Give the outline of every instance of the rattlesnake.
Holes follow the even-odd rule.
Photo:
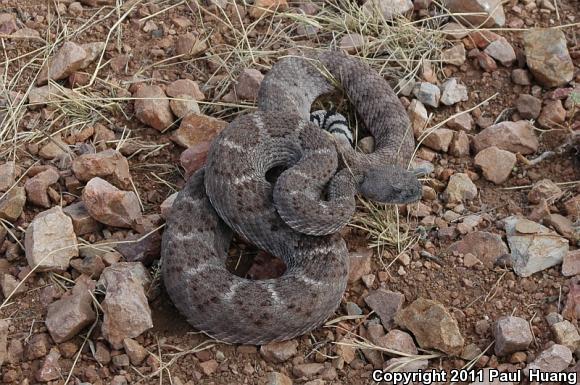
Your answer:
[[[162,269],[165,287],[177,309],[186,316],[191,325],[217,339],[228,342],[258,344],[287,339],[307,332],[319,325],[335,311],[345,290],[348,272],[347,247],[337,231],[347,223],[355,209],[355,192],[378,202],[405,203],[417,200],[421,194],[421,187],[413,172],[406,170],[414,145],[408,117],[397,97],[382,77],[361,61],[334,50],[311,57],[287,57],[278,61],[266,75],[259,90],[257,111],[239,116],[223,130],[211,144],[205,168],[195,173],[175,199],[163,237],[162,250]],[[333,136],[309,121],[310,108],[316,97],[334,90],[329,74],[339,82],[375,140],[375,151],[367,155],[355,151],[348,141]],[[250,280],[233,275],[224,266],[233,230],[261,249],[284,260],[288,268],[280,278],[262,280]],[[267,178],[267,173],[275,167],[285,168],[273,185]]]

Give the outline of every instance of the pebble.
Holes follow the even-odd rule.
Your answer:
[[[443,305],[435,301],[422,298],[419,298],[411,304],[397,313],[395,320],[397,324],[411,331],[415,337],[419,346],[425,349],[433,348],[452,355],[459,355],[463,349],[464,343],[464,339],[459,330],[457,322],[451,315]]]
[[[36,373],[35,377],[37,381],[43,382],[47,382],[55,380],[60,379],[63,374],[59,365],[59,360],[61,355],[56,347],[51,349],[49,353],[45,358],[39,369]]]
[[[22,213],[24,206],[26,202],[26,194],[24,188],[15,186],[7,192],[0,194],[0,218],[6,220],[10,222],[15,222],[19,218]]]
[[[8,356],[8,336],[10,324],[9,320],[4,319],[0,321],[0,367],[2,367],[3,363],[7,360]]]
[[[421,135],[425,129],[428,121],[428,114],[426,109],[422,102],[416,99],[413,99],[410,104],[407,110],[412,125],[415,138],[418,139]]]
[[[509,177],[513,169],[517,162],[516,155],[508,151],[503,150],[493,146],[491,146],[479,152],[474,159],[474,164],[481,169],[485,178],[486,179],[496,184],[500,184],[506,181]]]
[[[487,72],[493,72],[497,70],[497,65],[494,59],[486,53],[484,52],[480,52],[476,57],[477,62],[481,68],[482,69]]]
[[[264,76],[259,70],[246,68],[242,72],[238,77],[236,83],[234,87],[234,91],[239,101],[240,100],[245,100],[254,102],[257,100],[259,88]]]
[[[249,15],[255,19],[258,19],[273,12],[280,12],[285,10],[288,8],[288,4],[286,0],[254,0],[254,6],[250,10]]]
[[[427,82],[420,82],[415,85],[413,91],[413,95],[421,102],[425,105],[431,106],[437,108],[439,105],[441,94],[440,88],[435,85]]]
[[[41,158],[49,160],[61,157],[67,153],[66,150],[68,146],[62,139],[60,133],[55,135],[51,136],[47,143],[42,146],[39,151],[38,154]]]
[[[449,147],[449,153],[454,156],[459,158],[462,157],[469,156],[470,152],[470,140],[468,135],[463,131],[454,132],[453,139]]]
[[[140,344],[136,340],[129,338],[124,338],[123,341],[123,347],[127,356],[128,356],[132,365],[137,366],[141,364],[150,353]]]
[[[192,175],[204,165],[207,159],[209,149],[211,142],[207,141],[202,143],[193,145],[189,147],[181,153],[180,160],[180,165],[184,168],[187,179]]]
[[[477,153],[484,149],[492,146],[496,146],[500,149],[516,153],[518,152],[524,155],[535,153],[538,150],[539,142],[529,121],[521,120],[516,122],[506,121],[490,126],[486,128],[475,136],[473,140],[474,148]]]
[[[363,313],[362,309],[355,303],[353,302],[348,302],[345,304],[345,308],[347,315],[351,316],[356,315],[362,315]]]
[[[123,340],[127,338],[135,338],[153,326],[150,310],[144,288],[152,282],[149,274],[143,265],[138,262],[120,262],[104,269],[97,287],[106,287],[106,294],[101,306],[104,314],[101,331],[104,337],[114,349],[120,349],[123,345]]]
[[[400,293],[386,290],[384,289],[379,289],[370,292],[364,299],[366,303],[379,317],[383,326],[388,330],[392,329],[394,325],[394,320],[396,315],[401,310],[404,300],[404,295]]]
[[[510,43],[503,37],[501,37],[498,39],[493,41],[485,48],[484,52],[490,56],[494,59],[500,62],[503,66],[508,67],[512,66],[516,60],[516,55],[514,50]]]
[[[511,216],[503,220],[505,227],[508,243],[510,248],[514,271],[518,276],[527,277],[535,273],[556,265],[560,264],[563,260],[569,249],[568,241],[551,230],[535,222],[516,216]]]
[[[563,345],[555,344],[540,353],[533,362],[528,365],[524,370],[524,372],[528,377],[530,370],[538,370],[542,372],[563,372],[573,361],[572,353],[569,348]]]
[[[477,188],[467,174],[463,173],[456,173],[450,177],[449,181],[445,190],[442,195],[443,200],[447,202],[454,203],[458,203],[463,202],[467,200],[473,200],[477,196],[478,192]]]
[[[349,269],[348,282],[353,283],[357,281],[362,278],[362,276],[369,274],[371,270],[372,249],[364,248],[359,248],[353,252],[349,253]]]
[[[580,274],[580,250],[575,250],[569,252],[564,258],[562,265],[562,275],[569,277],[574,276]]]
[[[418,351],[413,339],[410,334],[400,330],[394,329],[389,331],[385,336],[379,339],[379,346],[407,354],[412,355],[417,355]],[[394,356],[396,355],[390,353],[388,352],[384,352],[389,355]]]
[[[548,100],[545,104],[541,111],[538,121],[539,125],[543,127],[548,129],[553,128],[557,129],[562,127],[566,120],[566,111],[564,108],[561,100]]]
[[[169,196],[161,203],[160,207],[160,211],[161,215],[164,219],[168,218],[171,211],[171,209],[176,198],[178,194],[178,192],[174,192],[176,193],[173,193]]]
[[[95,320],[96,315],[92,308],[93,298],[91,294],[95,288],[95,282],[84,276],[80,276],[77,280],[70,294],[50,304],[48,307],[45,324],[53,340],[58,343],[66,341],[74,337],[83,329]]]
[[[25,234],[25,248],[26,256],[29,266],[39,271],[58,271],[67,269],[72,258],[78,256],[79,252],[76,238],[71,219],[65,215],[60,205],[37,214],[28,227]]]
[[[464,44],[459,43],[448,49],[441,51],[441,58],[442,62],[450,64],[457,66],[461,66],[465,62],[466,58],[466,52]]]
[[[295,365],[292,370],[293,375],[299,378],[306,378],[310,379],[320,374],[325,370],[325,366],[320,363],[306,363],[304,364]]]
[[[49,336],[45,333],[38,333],[30,337],[27,344],[25,344],[25,350],[24,355],[27,360],[33,360],[44,357],[48,354],[50,347]]]
[[[465,85],[458,83],[457,78],[451,78],[442,83],[442,88],[440,101],[445,105],[450,106],[460,102],[468,100],[467,89]]]
[[[461,39],[465,37],[469,34],[469,30],[460,24],[452,21],[444,25],[441,29],[447,39],[453,39],[457,40]]]
[[[17,31],[18,27],[16,23],[16,18],[14,14],[10,13],[0,13],[0,34],[6,35],[10,35]]]
[[[260,355],[267,361],[273,363],[282,363],[288,360],[297,354],[298,341],[293,340],[287,340],[289,341],[275,342],[260,346]]]
[[[132,97],[136,98],[134,107],[136,117],[143,123],[154,128],[159,131],[163,132],[173,124],[174,118],[169,104],[169,100],[161,87],[154,85],[144,85],[140,87]]]
[[[531,85],[532,79],[530,74],[528,70],[524,69],[518,69],[520,68],[512,70],[511,75],[511,81],[518,85],[527,86]]]
[[[521,118],[526,119],[536,119],[540,114],[542,107],[542,101],[534,96],[527,94],[520,94],[515,102],[515,106]]]
[[[473,14],[475,15],[455,16],[461,21],[478,28],[481,24],[484,27],[495,27],[493,26],[503,27],[506,21],[503,7],[500,0],[444,0],[443,5],[452,13],[464,14],[477,13],[482,15]]]
[[[98,278],[106,266],[101,256],[99,255],[89,255],[82,259],[72,259],[70,263],[71,266],[80,273],[88,276],[92,278]]]
[[[527,65],[537,81],[542,85],[548,87],[560,87],[565,85],[572,80],[574,73],[574,66],[567,48],[566,39],[564,33],[559,29],[531,29],[524,32],[523,37],[524,49]]]
[[[463,112],[454,117],[450,118],[446,124],[450,128],[456,130],[461,130],[470,131],[473,129],[473,125],[474,121],[470,114],[466,112]]]
[[[448,248],[448,252],[462,254],[463,254],[465,259],[468,254],[472,254],[483,263],[485,267],[491,269],[494,265],[497,259],[509,253],[507,246],[499,235],[483,231],[477,231],[469,233],[463,237],[463,239],[454,243]]]
[[[190,113],[182,120],[179,128],[173,132],[171,139],[180,146],[188,148],[197,145],[201,145],[205,143],[210,143],[215,137],[222,130],[227,126],[227,122],[220,119],[214,118],[206,115],[194,113]]]
[[[185,57],[194,57],[206,51],[208,47],[206,42],[198,38],[191,33],[186,33],[179,36],[178,37],[175,42],[175,51],[177,55],[181,55]]]
[[[132,185],[128,161],[119,151],[113,149],[110,149],[93,154],[84,154],[76,158],[72,164],[72,169],[76,177],[83,182],[89,182],[93,177],[98,177],[103,179],[117,187],[124,190],[131,189]]]
[[[173,113],[177,118],[181,119],[188,115],[192,113],[200,114],[201,112],[199,105],[196,100],[192,97],[188,95],[182,94],[183,95],[178,95],[174,98],[170,100],[170,107]]]
[[[385,20],[389,20],[406,13],[413,9],[414,6],[412,0],[367,0],[363,6],[363,10],[368,14],[374,14],[377,12],[379,12]]]
[[[0,192],[4,192],[14,185],[16,181],[21,174],[21,169],[14,161],[10,161],[0,165]]]
[[[75,234],[79,236],[92,233],[99,229],[99,223],[92,217],[90,215],[83,201],[79,201],[65,207],[63,210],[64,213],[71,218]]]
[[[567,347],[572,351],[574,351],[580,347],[580,335],[577,330],[576,326],[567,320],[563,320],[563,321],[555,323],[551,325],[551,330],[555,338],[556,343],[563,345]]]
[[[443,152],[447,152],[448,150],[454,135],[454,131],[447,128],[438,128],[430,133],[423,141],[422,144],[436,151]]]
[[[527,321],[519,317],[510,316],[506,316],[497,320],[495,324],[493,333],[495,338],[495,354],[499,356],[504,356],[512,353],[518,351],[526,350],[533,340],[533,336]]]
[[[71,42],[65,42],[57,51],[53,58],[49,59],[38,75],[36,82],[37,86],[41,86],[47,84],[48,80],[59,80],[64,79],[76,71],[80,69],[87,56],[87,52],[78,44]]]
[[[99,177],[95,177],[88,182],[82,194],[82,199],[90,215],[99,222],[116,227],[131,228],[142,217],[141,210],[138,199],[135,193],[131,191],[122,191]]]
[[[548,200],[554,200],[559,198],[563,193],[559,186],[549,179],[542,179],[535,183],[534,184],[529,192],[527,197],[529,202],[533,204],[539,204],[543,199]]]
[[[555,230],[560,234],[566,238],[573,242],[580,239],[580,235],[579,230],[575,230],[573,222],[569,219],[559,214],[549,214],[543,218],[543,224],[549,226]]]
[[[578,217],[580,214],[580,194],[579,194],[570,199],[566,200],[564,203],[564,208],[567,215],[573,217]]]
[[[24,186],[27,194],[27,201],[44,208],[50,208],[51,204],[51,201],[48,195],[48,188],[59,181],[60,175],[55,169],[51,167],[37,174],[33,177],[27,180]]]
[[[291,379],[289,377],[282,373],[276,372],[271,372],[266,375],[265,382],[266,380],[265,385],[292,385],[293,383]]]
[[[24,293],[28,290],[27,286],[10,274],[8,273],[3,273],[0,277],[0,285],[4,298],[10,298],[18,294]]]
[[[187,95],[191,97],[197,101],[201,101],[205,100],[205,95],[200,89],[198,81],[193,81],[189,79],[180,79],[171,83],[167,86],[165,91],[167,95],[174,98],[183,95]]]

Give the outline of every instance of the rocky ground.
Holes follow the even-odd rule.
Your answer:
[[[276,385],[371,384],[373,369],[411,373],[421,369],[472,370],[472,377],[458,378],[457,383],[493,383],[473,376],[480,369],[522,374],[522,383],[533,368],[556,373],[580,373],[580,251],[580,79],[579,10],[577,0],[444,1],[416,0],[369,0],[365,2],[260,0],[234,3],[225,1],[0,0],[0,332],[1,382],[12,384],[261,384]],[[409,113],[418,144],[415,163],[432,165],[433,171],[424,181],[422,201],[404,207],[380,207],[362,201],[355,217],[343,233],[351,252],[349,285],[337,314],[318,330],[294,340],[257,347],[228,345],[212,340],[188,326],[166,296],[159,274],[159,250],[164,221],[173,199],[187,177],[204,163],[210,140],[237,115],[252,109],[262,77],[279,56],[298,53],[301,48],[327,48],[334,45],[366,60],[391,82]],[[233,272],[256,279],[282,274],[283,264],[238,241],[231,248]],[[373,148],[343,98],[332,101],[351,119],[362,152]]]

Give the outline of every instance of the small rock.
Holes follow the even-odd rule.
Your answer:
[[[521,318],[512,316],[506,316],[501,318],[496,322],[494,327],[495,347],[495,355],[502,356],[518,351],[526,350],[533,340],[533,336],[527,321]]]
[[[349,271],[348,282],[353,283],[357,281],[362,278],[362,276],[369,274],[371,270],[372,249],[362,248],[350,253],[349,254]]]
[[[470,155],[470,140],[467,134],[463,131],[458,131],[454,132],[453,139],[450,145],[449,150],[450,154],[456,157],[462,157]]]
[[[473,13],[473,15],[467,15],[455,16],[461,21],[475,27],[492,27],[496,26],[501,27],[505,25],[505,15],[501,0],[444,0],[443,4],[451,13],[464,14],[469,14]]]
[[[265,385],[292,385],[293,383],[291,379],[285,375],[281,373],[277,372],[269,372],[266,377],[266,381]]]
[[[68,340],[74,337],[84,328],[90,324],[95,320],[96,315],[92,308],[93,298],[91,294],[95,288],[95,282],[84,276],[80,276],[70,294],[50,304],[48,308],[46,319],[46,326],[52,337],[55,342],[60,343]]]
[[[172,208],[174,202],[178,194],[179,193],[175,192],[168,197],[161,203],[160,207],[160,211],[161,215],[164,219],[168,218]]]
[[[26,256],[29,266],[39,271],[67,270],[71,258],[78,256],[79,251],[71,219],[65,215],[60,206],[55,206],[53,208],[37,214],[26,230],[25,239],[25,246]]]
[[[191,33],[185,33],[178,37],[175,43],[175,52],[179,55],[186,57],[194,57],[206,51],[208,47],[207,43],[203,39],[199,39]]]
[[[141,364],[149,354],[147,350],[143,346],[133,339],[129,338],[125,338],[123,341],[123,347],[126,353],[129,358],[132,365],[137,366]]]
[[[344,35],[339,42],[339,47],[343,50],[350,54],[354,54],[362,50],[362,49],[366,43],[366,39],[364,36],[357,33],[349,33]]]
[[[505,121],[491,126],[485,129],[475,136],[473,142],[476,152],[479,152],[488,147],[495,146],[500,149],[516,153],[518,152],[525,155],[535,153],[539,147],[539,143],[537,138],[533,131],[531,124],[528,121],[522,120],[515,122]]]
[[[445,105],[450,106],[460,102],[468,100],[467,89],[465,85],[458,83],[457,78],[451,78],[442,83],[442,89],[440,101]]]
[[[446,128],[440,128],[433,131],[423,140],[423,144],[428,147],[436,151],[443,152],[447,152],[450,144],[453,138],[454,131]]]
[[[536,272],[543,270],[561,263],[569,248],[568,241],[549,229],[539,224],[526,219],[514,216],[504,219],[506,233],[513,263],[514,272],[519,276],[523,277],[527,277]]]
[[[78,157],[72,162],[72,169],[76,177],[83,182],[87,182],[93,178],[98,177],[103,179],[117,187],[126,190],[132,187],[128,161],[118,150],[109,149],[93,154],[85,154]]]
[[[18,30],[18,27],[16,23],[16,18],[14,14],[10,13],[0,13],[0,34],[5,35],[10,35],[14,33],[14,32]]]
[[[393,350],[407,354],[412,355],[417,355],[418,351],[416,346],[411,335],[405,332],[395,329],[393,329],[387,333],[384,337],[380,338],[380,346]],[[394,354],[390,354],[387,352],[384,353],[394,356]]]
[[[93,356],[97,362],[101,364],[102,365],[108,365],[111,361],[111,354],[105,343],[101,342],[97,342],[95,350]]]
[[[511,74],[511,78],[514,83],[520,85],[527,86],[531,85],[532,80],[529,71],[528,71],[524,69],[514,69]]]
[[[575,241],[580,238],[580,234],[579,231],[574,229],[574,225],[571,220],[559,214],[549,214],[543,218],[543,224],[547,225],[554,229],[560,234],[571,241]]]
[[[104,269],[97,285],[106,287],[106,296],[101,304],[104,316],[102,326],[102,334],[114,349],[121,349],[124,338],[134,338],[153,326],[150,310],[145,292],[145,288],[151,280],[147,271],[141,263],[125,262],[120,262]]]
[[[555,183],[548,179],[542,179],[534,184],[528,194],[528,201],[533,204],[537,204],[541,202],[542,199],[549,200],[553,200],[559,198],[562,194],[562,190]]]
[[[118,355],[112,356],[112,365],[118,368],[124,368],[130,366],[130,361],[128,355],[124,354],[120,354]]]
[[[26,285],[21,282],[8,273],[2,273],[0,276],[0,285],[4,298],[10,298],[18,294],[23,293],[27,291]]]
[[[288,340],[290,341],[274,342],[264,345],[260,346],[260,354],[266,361],[274,363],[281,363],[286,361],[291,358],[297,354],[297,350],[298,344],[295,340]]]
[[[568,277],[578,275],[580,274],[580,250],[575,250],[569,252],[564,258],[562,266],[562,274]]]
[[[484,176],[488,180],[496,184],[500,184],[506,181],[509,177],[517,161],[515,154],[508,151],[502,150],[494,146],[483,149],[477,154],[474,160],[475,165],[481,168]]]
[[[242,73],[239,76],[235,85],[234,90],[237,97],[242,100],[255,101],[257,100],[259,88],[264,76],[261,72],[255,69],[244,69]]]
[[[445,24],[441,30],[445,35],[446,39],[454,39],[458,40],[464,38],[469,34],[469,30],[460,24],[455,22],[450,22]]]
[[[541,100],[531,95],[525,94],[520,94],[516,101],[515,106],[522,119],[536,119],[540,114],[542,106]]]
[[[452,118],[447,122],[447,126],[455,130],[460,130],[471,131],[473,128],[473,119],[469,113],[464,112]]]
[[[385,20],[390,20],[398,16],[406,13],[413,9],[414,6],[412,0],[367,0],[363,6],[363,11],[368,15],[376,15],[380,17],[382,16]]]
[[[413,90],[413,95],[420,101],[424,104],[434,107],[438,107],[441,95],[441,91],[436,85],[426,82],[421,82],[416,84]]]
[[[468,254],[472,254],[484,264],[487,268],[492,269],[497,259],[509,253],[507,246],[499,235],[482,231],[470,232],[461,240],[454,243],[448,248],[448,252],[455,253],[464,254],[464,261]]]
[[[550,326],[553,334],[554,334],[555,340],[558,344],[563,345],[567,347],[572,351],[574,351],[580,347],[580,335],[576,327],[571,322],[567,320],[563,320],[562,322],[558,322]]]
[[[183,118],[191,113],[201,114],[200,108],[196,100],[192,97],[188,95],[179,95],[170,100],[170,107],[175,116],[179,118]]]
[[[434,348],[452,355],[459,355],[463,349],[464,339],[459,330],[457,322],[441,304],[435,301],[419,298],[410,305],[398,312],[395,318],[396,323],[412,332],[420,346],[425,349]]]
[[[15,186],[7,192],[0,194],[0,218],[12,222],[16,221],[22,213],[24,206],[26,202],[26,194],[24,188]]]
[[[250,14],[253,18],[258,19],[265,15],[267,15],[273,12],[279,12],[283,11],[288,8],[287,0],[255,0],[254,5],[250,10]]]
[[[98,58],[99,58],[101,54],[106,47],[106,42],[92,42],[90,43],[82,44],[81,46],[84,50],[86,52],[86,56],[84,60],[83,60],[79,69],[83,69],[87,67]]]
[[[227,126],[227,122],[203,114],[191,113],[182,120],[179,128],[173,132],[171,139],[179,145],[188,148],[193,146],[211,142],[216,135]]]
[[[428,114],[426,109],[424,105],[418,99],[413,99],[410,104],[407,110],[412,125],[415,138],[418,139],[421,135],[425,129],[428,121]]]
[[[481,68],[482,69],[487,72],[493,72],[497,70],[497,65],[494,59],[490,56],[484,52],[481,52],[477,54],[476,58],[477,62]]]
[[[447,187],[443,193],[443,199],[447,202],[463,202],[467,200],[473,200],[477,196],[478,192],[477,187],[473,183],[467,174],[461,173],[456,173],[450,177]]]
[[[363,314],[362,310],[356,303],[352,302],[347,302],[345,305],[345,309],[347,313],[347,315],[351,316],[354,315],[361,315]]]
[[[485,48],[484,52],[496,60],[500,62],[503,66],[508,67],[512,66],[516,60],[516,55],[514,50],[510,43],[503,37],[501,37],[498,39],[493,41]]]
[[[402,307],[404,300],[404,295],[400,293],[379,289],[370,292],[364,299],[368,306],[380,317],[382,325],[388,330],[392,329],[394,325],[394,319]]]
[[[564,371],[573,360],[572,353],[569,348],[563,345],[555,344],[540,353],[532,363],[530,363],[524,370],[524,372],[528,377],[531,370],[538,370],[541,372],[547,372],[556,373]]]
[[[58,172],[53,168],[49,168],[37,174],[33,177],[27,180],[24,187],[26,191],[28,201],[36,205],[44,208],[48,208],[51,206],[51,202],[47,192],[48,188],[59,180],[60,176]]]
[[[323,364],[317,363],[304,363],[306,364],[301,364],[293,366],[292,372],[296,377],[300,378],[304,377],[309,379],[320,374],[324,371],[325,367]]]
[[[136,98],[134,107],[137,118],[143,123],[154,128],[159,131],[163,132],[173,124],[173,116],[169,104],[169,100],[161,87],[154,85],[144,85],[139,88],[133,96]]]
[[[201,101],[205,100],[205,96],[200,89],[198,82],[187,79],[179,79],[169,84],[166,89],[166,94],[171,97],[175,98],[181,95],[187,95],[191,97],[197,101]]]
[[[191,176],[205,164],[209,150],[211,142],[207,141],[202,143],[191,146],[181,153],[180,159],[180,163],[185,170],[187,179]]]
[[[538,123],[545,128],[559,128],[565,123],[566,119],[566,111],[563,106],[561,100],[548,100],[545,104],[538,119]]]
[[[532,29],[524,32],[523,37],[525,55],[527,64],[530,70],[538,82],[542,85],[548,87],[558,87],[563,86],[572,80],[574,73],[574,66],[567,48],[566,39],[564,33],[559,29]]]
[[[95,232],[99,229],[99,223],[95,219],[91,217],[83,201],[79,201],[68,206],[63,209],[64,213],[71,218],[75,234],[79,236]]]
[[[464,45],[460,43],[455,45],[451,48],[442,51],[441,56],[441,60],[445,63],[451,64],[457,66],[461,66],[465,62],[466,58],[466,53]]]
[[[102,259],[102,257],[98,255],[89,255],[82,259],[75,259],[71,260],[70,265],[76,270],[80,273],[86,275],[91,278],[98,278],[106,266]]]
[[[36,83],[39,86],[45,85],[49,79],[54,80],[59,80],[64,79],[76,71],[80,69],[87,56],[87,52],[81,46],[71,42],[65,42],[56,53],[54,57],[49,59],[38,75]]]
[[[134,192],[130,191],[123,191],[118,189],[106,181],[96,176],[88,182],[83,192],[82,197],[84,203],[91,216],[100,222],[112,226],[130,228],[142,217],[141,210],[138,199]]]
[[[15,184],[17,179],[20,175],[21,171],[20,167],[13,161],[9,161],[0,165],[0,192],[4,192],[6,191]]]
[[[66,148],[67,150],[68,146],[62,139],[60,133],[55,135],[51,136],[47,143],[40,148],[38,155],[44,159],[48,159],[49,160],[61,157],[67,153]]]
[[[44,360],[40,368],[36,374],[36,380],[42,382],[46,382],[55,380],[60,379],[63,374],[60,367],[58,362],[61,356],[57,348],[53,348]]]
[[[48,334],[44,333],[39,333],[33,335],[27,342],[24,355],[27,360],[33,360],[44,357],[48,354],[50,346],[49,338]]]
[[[567,215],[577,219],[580,214],[580,195],[576,195],[576,196],[564,202],[564,208],[566,212]]]

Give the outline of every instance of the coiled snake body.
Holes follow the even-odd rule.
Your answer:
[[[277,62],[263,80],[259,94],[258,111],[237,117],[212,143],[205,168],[192,176],[175,200],[163,237],[162,251],[164,284],[174,304],[193,326],[222,341],[251,344],[258,344],[287,339],[305,333],[319,325],[335,311],[345,290],[348,272],[347,249],[344,241],[337,233],[349,220],[355,209],[354,194],[358,192],[372,200],[390,203],[405,203],[417,200],[422,192],[414,173],[406,170],[414,145],[409,120],[403,107],[384,79],[357,59],[335,51],[319,54],[316,58],[287,57]],[[322,67],[339,82],[375,140],[375,152],[366,155],[355,151],[347,140],[334,137],[309,121],[311,105],[317,97],[335,89],[323,72]],[[287,266],[286,272],[277,279],[250,280],[233,275],[224,267],[233,230],[259,248],[283,259]],[[267,172],[277,166],[285,169],[273,184],[266,179]]]

